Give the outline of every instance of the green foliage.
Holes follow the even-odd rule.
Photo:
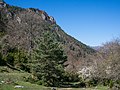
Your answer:
[[[70,73],[71,72],[66,72],[63,74],[64,78],[64,80],[63,78],[64,82],[68,81],[66,82],[77,82],[81,81],[79,77],[78,78],[78,74]]]
[[[2,59],[0,59],[4,61],[2,62],[6,65],[10,65],[18,69],[24,70],[28,70],[28,68],[26,64],[27,64],[28,60],[27,54],[22,50],[18,50],[17,48],[8,47],[6,52],[7,53],[2,55]]]
[[[21,51],[15,48],[9,48],[6,55],[5,54],[4,58],[6,62],[7,63],[13,66],[17,66],[15,67],[25,64],[23,63],[27,63],[27,57],[23,51],[21,49]]]
[[[62,73],[64,73],[64,67],[63,63],[67,60],[67,58],[59,44],[59,43],[56,42],[51,33],[52,32],[48,32],[44,34],[44,37],[36,41],[37,47],[34,51],[35,61],[33,61],[34,64],[32,73],[40,80],[42,80],[42,84],[46,86],[58,86],[62,79],[62,75],[63,77]]]
[[[0,54],[0,66],[2,66],[6,65],[4,59],[3,61],[3,57],[1,53]]]
[[[99,83],[97,79],[91,78],[93,79],[91,79],[87,81],[85,81],[87,87],[93,87],[98,85]]]
[[[6,26],[4,22],[2,21],[1,20],[2,18],[0,13],[0,38],[5,35],[6,31]]]
[[[110,79],[109,87],[112,88],[114,84],[115,83],[111,80]]]

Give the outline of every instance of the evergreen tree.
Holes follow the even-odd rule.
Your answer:
[[[27,71],[27,65],[26,65],[28,61],[27,54],[22,50],[18,50],[17,48],[9,47],[9,45],[6,51],[6,52],[7,53],[2,55],[5,63],[6,63],[6,65],[19,70],[19,69]]]
[[[62,80],[63,75],[64,71],[64,65],[63,65],[66,60],[67,60],[67,56],[63,54],[65,53],[64,52],[60,46],[60,44],[54,40],[56,39],[54,37],[53,39],[53,34],[50,32],[48,32],[44,34],[43,38],[40,39],[36,41],[37,47],[35,50],[34,54],[35,53],[34,57],[35,55],[35,60],[33,61],[34,65],[33,72],[36,77],[40,80],[42,81],[40,82],[44,85],[49,86],[58,86]]]

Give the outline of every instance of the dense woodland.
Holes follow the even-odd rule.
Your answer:
[[[40,85],[48,86],[65,87],[91,87],[99,85],[107,86],[114,90],[119,90],[120,88],[120,40],[119,38],[112,41],[106,43],[97,50],[95,50],[88,46],[84,44],[67,34],[57,25],[54,19],[49,19],[51,18],[46,12],[36,9],[31,8],[29,9],[24,9],[19,7],[11,6],[5,3],[3,3],[0,8],[0,68],[0,73],[4,73],[5,72],[10,73],[9,69],[5,69],[1,67],[6,67],[16,71],[28,73],[31,75],[24,77],[26,82],[36,83]],[[76,84],[70,84],[74,82],[79,82]]]

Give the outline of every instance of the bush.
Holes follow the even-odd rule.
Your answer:
[[[71,73],[67,72],[65,72],[63,76],[64,82],[76,82],[80,81],[80,77],[79,79],[78,74]]]
[[[86,87],[86,83],[83,81],[82,80],[79,84],[79,87],[84,88]]]
[[[27,82],[34,83],[35,83],[39,80],[35,77],[30,75],[26,77],[24,77],[24,80]]]
[[[0,54],[0,66],[5,66],[6,64],[4,60],[3,61],[3,57],[1,53]]]
[[[42,82],[44,81],[40,80],[39,81],[38,80],[36,84],[41,85],[44,83]]]
[[[114,86],[114,82],[111,80],[110,79],[109,87],[112,88]]]
[[[92,80],[88,80],[86,83],[86,85],[90,87],[97,86],[98,84],[98,80],[94,79],[90,79]]]

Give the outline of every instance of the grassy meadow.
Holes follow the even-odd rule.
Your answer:
[[[14,72],[10,73],[7,73],[3,72],[5,73],[0,73],[0,90],[52,90],[52,87],[47,87],[35,84],[30,84],[32,83],[26,82],[24,81],[24,77],[30,75],[29,73],[22,73],[18,72],[12,73]],[[56,88],[56,90],[108,90],[107,87],[101,86],[96,86],[98,87],[86,88]],[[15,88],[16,85],[23,86],[23,88]],[[6,81],[3,83],[1,83],[1,81]]]

